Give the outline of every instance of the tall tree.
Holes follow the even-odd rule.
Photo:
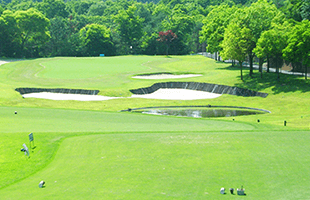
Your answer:
[[[80,30],[80,34],[84,45],[86,49],[86,53],[91,56],[97,56],[100,54],[110,55],[114,55],[114,46],[111,40],[110,31],[108,28],[103,25],[93,24],[91,24],[84,27],[84,28]]]
[[[16,11],[15,13],[15,17],[17,25],[19,31],[19,35],[17,36],[20,40],[21,48],[23,51],[23,56],[25,56],[25,53],[28,52],[28,56],[33,56],[34,50],[40,47],[49,40],[50,36],[48,30],[48,28],[50,24],[50,22],[43,14],[32,8],[26,11]]]
[[[166,17],[161,23],[164,30],[171,30],[178,36],[178,40],[177,40],[171,45],[171,49],[175,50],[173,54],[185,54],[189,53],[190,49],[190,43],[192,35],[192,31],[194,27],[195,23],[195,19],[194,16],[188,15],[188,13],[187,8],[183,5],[181,5],[177,4],[172,10],[170,15],[167,15]]]
[[[220,52],[222,49],[220,45],[224,38],[224,33],[225,29],[229,23],[231,18],[237,9],[236,7],[229,7],[228,5],[224,4],[225,5],[216,6],[212,7],[211,11],[203,21],[203,26],[201,31],[200,32],[201,37],[200,38],[200,42],[206,42],[207,44],[207,52],[214,53],[216,54],[215,59],[216,61],[217,59],[217,52]]]
[[[255,48],[254,48],[253,52],[261,59],[268,57],[268,66],[269,64],[269,58],[273,58],[275,62],[276,66],[276,70],[278,74],[278,79],[279,77],[279,69],[283,59],[283,52],[282,54],[283,49],[287,46],[288,34],[293,25],[287,21],[286,21],[282,24],[274,24],[272,29],[266,31],[262,33],[261,37],[259,38]],[[261,72],[262,74],[262,69]]]
[[[270,29],[273,19],[277,19],[279,18],[275,18],[279,13],[279,11],[274,4],[267,2],[267,0],[258,0],[257,2],[252,4],[250,7],[246,7],[241,10],[238,10],[241,12],[236,12],[236,13],[231,21],[235,23],[239,24],[239,26],[244,27],[250,30],[249,32],[252,37],[250,46],[249,44],[248,46],[247,53],[249,59],[250,67],[250,76],[252,76],[253,72],[253,59],[255,55],[253,51],[253,50],[256,46],[256,44],[262,33]]]
[[[19,51],[20,47],[19,43],[18,34],[19,31],[17,26],[15,17],[13,12],[6,9],[0,17],[0,55],[3,56],[11,57],[15,57]]]
[[[68,56],[73,54],[69,53],[74,49],[76,45],[70,43],[71,36],[76,32],[75,28],[72,25],[73,22],[69,19],[67,19],[60,17],[56,17],[50,20],[50,24],[49,30],[51,38],[48,43],[47,42],[46,49],[47,53],[51,56]]]
[[[283,50],[284,58],[290,61],[297,62],[301,62],[304,67],[305,71],[305,79],[307,79],[307,69],[310,65],[310,21],[308,20],[303,20],[302,22],[294,27],[290,33],[290,34],[287,47]]]
[[[232,23],[231,22],[225,30],[223,43],[222,41],[221,46],[223,49],[220,54],[225,60],[228,59],[237,60],[239,64],[240,68],[241,75],[241,80],[243,80],[243,78],[242,65],[246,58],[247,52],[247,50],[251,44],[252,37],[249,29],[245,27],[241,28],[238,24]]]
[[[43,1],[37,4],[37,9],[44,14],[45,14],[46,17],[50,19],[55,17],[56,16],[64,17],[68,17],[68,13],[66,10],[66,6],[63,0],[43,0]]]
[[[114,20],[117,25],[117,29],[119,33],[125,48],[124,50],[126,54],[128,54],[130,50],[131,47],[135,53],[137,48],[138,50],[139,48],[140,42],[140,38],[144,35],[142,21],[143,23],[144,19],[139,17],[140,16],[135,15],[135,11],[136,9],[135,5],[131,5],[127,10],[120,10],[116,16],[115,15],[115,20]]]
[[[281,31],[273,29],[266,31],[263,33],[258,41],[257,45],[253,52],[255,52],[259,58],[263,58],[268,55],[269,57],[273,57],[274,60],[276,65],[276,71],[278,75],[278,80],[279,78],[279,71],[282,55],[282,51],[285,47],[286,45],[285,34]]]

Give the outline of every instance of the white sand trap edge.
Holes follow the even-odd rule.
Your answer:
[[[151,99],[174,100],[188,100],[209,99],[216,98],[222,95],[218,94],[201,91],[192,90],[184,89],[160,89],[150,94],[138,95],[133,95],[128,98],[140,98]],[[89,101],[101,101],[115,99],[120,98],[124,98],[122,97],[110,97],[98,95],[90,95],[74,94],[52,93],[46,92],[43,92],[39,93],[34,93],[24,94],[23,97],[26,98],[37,98],[55,100],[66,100]]]
[[[8,63],[7,61],[1,61],[0,59],[0,65],[2,65]]]
[[[87,101],[101,101],[113,99],[121,98],[123,97],[110,97],[98,95],[92,95],[74,94],[55,93],[46,92],[43,92],[39,93],[30,93],[22,95],[25,98],[37,98],[55,100],[68,100]]]
[[[185,78],[196,77],[201,76],[203,75],[197,74],[185,74],[181,75],[165,74],[156,74],[152,75],[144,75],[140,76],[142,75],[132,77],[132,78],[141,79],[170,79]]]
[[[192,90],[186,89],[160,89],[150,94],[136,95],[132,95],[131,98],[139,98],[154,99],[173,100],[190,100],[207,99],[211,99],[219,97],[221,94],[212,93],[203,91]]]

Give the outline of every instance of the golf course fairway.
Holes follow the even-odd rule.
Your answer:
[[[252,79],[248,74],[248,70],[244,69],[244,81],[240,81],[240,69],[227,63],[223,63],[201,56],[120,56],[118,57],[92,58],[45,58],[12,62],[0,65],[0,199],[10,200],[27,199],[174,199],[272,199],[307,199],[310,195],[310,159],[309,155],[310,127],[310,82],[302,77],[284,74],[277,81],[277,74],[264,72],[262,80],[256,70]],[[224,94],[214,99],[184,100],[173,100],[130,98],[132,89],[149,87],[155,83],[171,81],[212,83],[243,88],[268,94],[267,98],[257,97],[246,97]],[[205,105],[250,107],[267,110],[271,113],[257,115],[209,118],[199,118],[153,115],[120,111],[132,108],[170,106],[207,106]],[[102,101],[80,101],[52,100],[33,98],[24,98],[14,89],[23,87],[36,88],[58,88],[100,90],[99,95],[123,98]],[[192,74],[202,75],[187,78],[159,80],[138,79],[132,78],[137,75],[153,73]],[[24,143],[29,147],[29,157],[20,151]],[[237,195],[237,188],[245,188],[245,196]],[[29,143],[29,133],[33,133],[34,141]],[[39,181],[45,181],[44,188],[39,188]],[[219,194],[222,187],[226,188],[226,194]],[[234,194],[230,194],[229,188],[235,188]]]

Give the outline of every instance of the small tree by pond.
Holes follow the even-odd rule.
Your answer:
[[[159,32],[159,38],[157,40],[164,43],[166,46],[166,54],[168,57],[168,54],[169,48],[173,40],[177,38],[177,35],[176,34],[171,31],[173,30],[167,30],[169,31],[161,32],[163,31]]]

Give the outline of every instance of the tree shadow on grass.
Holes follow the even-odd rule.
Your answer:
[[[243,81],[244,82],[235,84],[236,87],[244,88],[256,91],[261,91],[270,88],[272,88],[273,94],[286,93],[291,92],[300,91],[304,93],[310,91],[310,80],[305,80],[304,77],[300,76],[284,74],[280,73],[280,77],[278,80],[278,74],[273,72],[263,72],[263,78],[261,78],[261,74],[257,71],[259,70],[254,70],[254,73],[251,78],[249,75],[249,70],[250,69],[247,68],[243,69]],[[234,67],[230,65],[230,66],[220,69],[229,70],[239,70],[240,72],[240,68],[241,67],[235,66]],[[237,77],[240,78],[240,75]]]

